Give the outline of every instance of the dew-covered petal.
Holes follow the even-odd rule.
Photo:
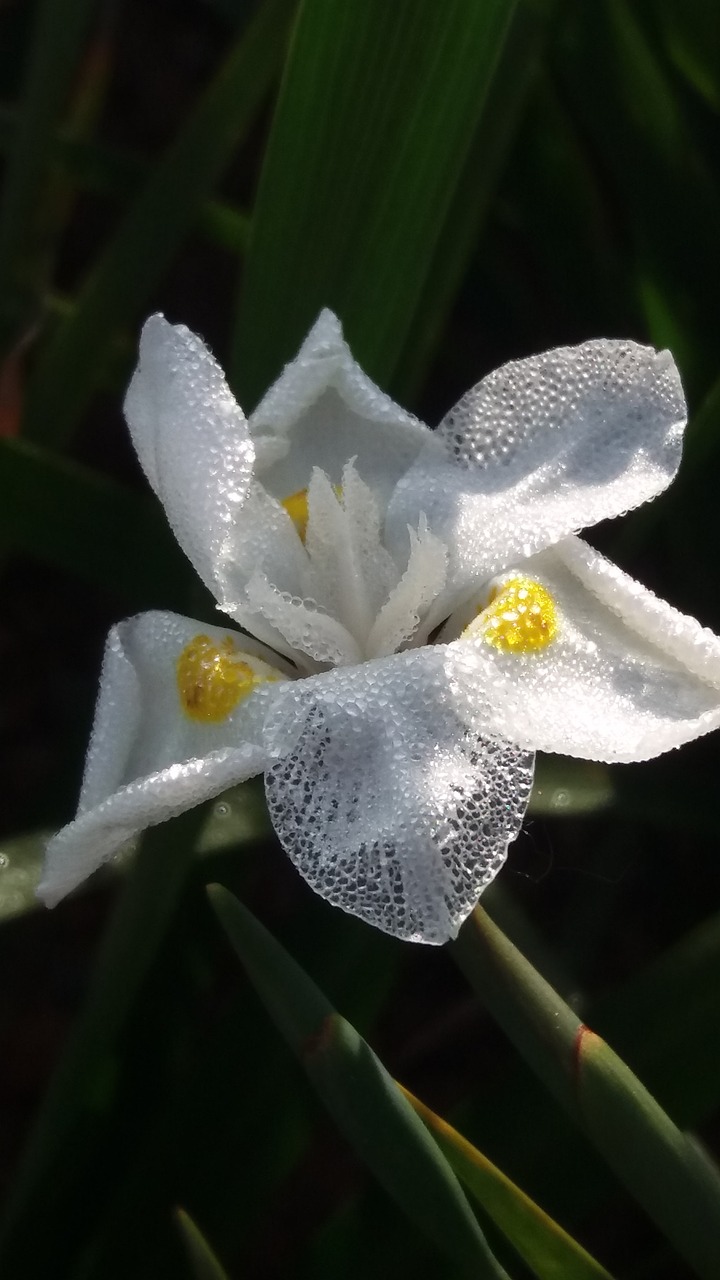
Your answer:
[[[532,755],[481,729],[488,719],[476,694],[470,700],[455,679],[455,656],[451,648],[435,646],[365,663],[358,668],[332,671],[280,689],[266,724],[266,744],[277,760],[266,774],[266,791],[272,822],[283,846],[310,886],[332,903],[399,938],[440,944],[452,938],[504,861],[508,845],[520,828],[532,782]]]
[[[162,502],[178,541],[210,589],[217,595],[217,570],[237,512],[245,499],[252,477],[254,450],[244,415],[231,393],[219,367],[201,340],[182,325],[171,326],[160,314],[148,319],[142,331],[138,364],[125,399],[125,413],[138,456],[151,485]]]
[[[393,653],[404,643],[415,637],[422,619],[426,616],[431,605],[441,594],[445,585],[447,565],[447,548],[428,530],[426,519],[422,516],[417,533],[410,529],[410,553],[406,570],[377,616],[368,640],[368,652],[378,657]]]
[[[308,486],[313,466],[321,467],[335,485],[340,483],[345,462],[354,457],[359,474],[384,503],[397,480],[432,437],[427,428],[388,397],[360,370],[343,338],[340,322],[331,311],[323,310],[293,361],[288,365],[252,415],[248,424],[257,449],[258,474],[266,488],[281,500]]]
[[[595,340],[574,348],[561,348],[503,366],[467,393],[441,423],[438,434],[448,450],[444,463],[425,452],[397,487],[388,517],[388,538],[391,548],[405,538],[405,526],[424,510],[431,528],[452,550],[445,609],[449,612],[476,583],[579,530],[634,507],[660,493],[673,478],[679,464],[686,410],[678,372],[670,354],[629,342]]]
[[[218,587],[216,591],[221,608],[242,624],[242,618],[236,617],[235,608],[250,578],[257,572],[263,573],[278,590],[309,594],[313,584],[307,556],[294,523],[283,506],[255,480],[249,488],[245,501],[238,512],[225,544],[222,558],[217,567]]]
[[[39,897],[52,906],[138,833],[263,770],[267,759],[261,743],[265,710],[287,675],[287,668],[272,667],[262,646],[239,634],[168,613],[152,612],[127,620],[112,629],[107,642],[94,724],[76,819],[49,842]],[[220,718],[199,719],[197,702],[192,713],[186,709],[192,689],[178,684],[178,661],[194,640],[203,637],[223,655],[229,652],[247,668],[247,691]]]
[[[249,580],[239,612],[248,619],[248,626],[254,634],[261,635],[259,625],[267,624],[279,634],[287,645],[287,651],[300,658],[305,655],[317,663],[336,665],[354,664],[362,661],[362,654],[357,642],[341,622],[322,610],[314,599],[306,599],[279,591],[263,574],[257,573]]]
[[[663,602],[579,539],[572,537],[521,565],[520,571],[546,586],[557,605],[557,635],[543,650],[518,654],[500,651],[486,639],[468,639],[474,627],[452,646],[467,653],[466,687],[491,698],[493,727],[525,747],[606,761],[632,762],[651,758],[720,726],[720,638]],[[482,631],[482,618],[474,626]]]

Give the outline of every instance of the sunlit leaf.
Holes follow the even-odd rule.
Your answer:
[[[452,1172],[417,1117],[369,1046],[346,1020],[341,1017],[307,975],[264,928],[228,891],[215,884],[209,891],[212,905],[255,987],[284,1037],[301,1061],[321,1099],[352,1146],[419,1229],[429,1235],[443,1252],[477,1276],[499,1277],[505,1274],[493,1257]]]
[[[472,986],[540,1079],[568,1112],[671,1243],[704,1280],[713,1280],[720,1271],[720,1176],[679,1129],[610,1046],[587,1027],[478,907],[451,946]]]
[[[244,404],[252,405],[292,355],[322,306],[331,306],[340,317],[355,356],[371,376],[387,384],[399,359],[480,122],[515,5],[514,0],[449,0],[441,6],[433,0],[345,0],[309,0],[302,6],[263,167],[243,281],[239,324],[232,371]]]

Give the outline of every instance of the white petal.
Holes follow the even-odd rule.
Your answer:
[[[686,411],[679,377],[671,355],[629,342],[599,340],[574,348],[562,348],[504,366],[468,392],[438,428],[454,465],[442,464],[426,453],[398,486],[388,518],[388,536],[391,549],[404,539],[404,528],[424,510],[432,530],[451,548],[449,610],[476,584],[573,532],[623,512],[657,495],[672,479],[679,464]]]
[[[267,756],[261,747],[247,743],[238,747],[219,750],[201,759],[192,759],[146,776],[118,790],[96,807],[77,817],[48,842],[44,870],[36,895],[47,906],[51,908],[86,879],[123,846],[149,827],[163,822],[263,771]]]
[[[254,451],[245,419],[226,383],[221,370],[201,340],[183,326],[172,326],[157,314],[146,322],[141,337],[139,362],[126,396],[125,412],[135,447],[152,487],[164,505],[170,523],[182,547],[209,588],[217,595],[217,568],[237,512],[245,498],[252,476]]]
[[[258,473],[267,489],[281,500],[307,487],[313,466],[321,467],[335,484],[340,484],[344,463],[355,457],[359,473],[384,502],[398,479],[432,437],[427,428],[383,393],[362,371],[352,357],[336,317],[328,310],[322,312],[297,354],[251,416],[249,426],[258,448]],[[285,456],[277,461],[278,440],[285,444]]]
[[[343,468],[341,488],[336,489],[322,470],[315,468],[307,491],[308,516],[305,545],[314,581],[309,592],[329,614],[338,619],[357,642],[358,652],[364,656],[368,653],[367,642],[378,609],[399,576],[396,566],[381,542],[379,512],[373,493],[358,475],[353,460]]]
[[[247,663],[261,676],[269,674],[261,648],[244,636],[169,613],[152,612],[130,619],[113,628],[107,642],[97,706],[77,818],[50,841],[39,896],[51,906],[139,832],[263,770],[266,757],[261,745],[265,711],[280,684],[262,683],[220,723],[198,722],[182,712],[176,678],[176,662],[186,645],[200,634],[220,644],[230,635]]]
[[[559,628],[557,637],[545,650],[521,655],[500,652],[484,640],[455,642],[468,654],[467,686],[492,699],[494,727],[523,746],[606,761],[628,762],[649,759],[720,726],[720,639],[660,600],[581,541],[572,537],[521,565],[519,571],[544,583],[558,603]]]
[[[337,665],[353,664],[361,661],[362,654],[354,638],[341,623],[321,610],[313,599],[301,599],[286,592],[280,592],[263,574],[257,573],[249,581],[241,607],[236,612],[244,611],[250,629],[260,637],[256,622],[268,624],[277,631],[287,644],[289,652],[299,659],[305,654],[316,662]]]
[[[288,513],[277,500],[270,496],[258,482],[252,482],[245,501],[237,514],[225,545],[221,562],[216,566],[219,585],[219,602],[224,611],[235,617],[234,609],[248,582],[255,572],[261,572],[281,591],[299,591],[304,594],[309,591],[309,567],[306,553],[295,526]]]
[[[421,620],[426,614],[430,606],[440,595],[445,585],[448,555],[446,547],[428,531],[426,521],[422,516],[417,534],[409,530],[411,549],[406,571],[378,615],[368,641],[368,649],[375,657],[390,654],[415,635]]]
[[[273,824],[286,851],[312,888],[332,903],[399,938],[441,944],[453,936],[505,859],[507,845],[519,830],[532,783],[532,757],[492,734],[481,736],[478,728],[484,717],[476,698],[471,707],[455,678],[453,650],[438,646],[401,654],[283,686],[267,721],[267,745],[279,759],[266,774],[266,792]]]

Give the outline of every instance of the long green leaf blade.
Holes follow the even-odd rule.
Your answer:
[[[8,344],[31,319],[38,304],[42,278],[39,265],[44,256],[42,225],[44,210],[42,195],[48,176],[55,128],[76,68],[89,22],[97,0],[44,0],[38,10],[18,123],[4,178],[4,194],[0,215],[0,350],[5,350]]]
[[[33,440],[59,443],[67,439],[105,371],[115,338],[124,327],[137,320],[213,186],[268,93],[279,70],[284,48],[284,31],[296,0],[266,0],[174,142],[125,216],[105,253],[95,264],[72,313],[47,342],[29,387],[24,430]]]
[[[386,384],[398,361],[482,113],[514,8],[514,0],[449,0],[441,6],[434,0],[345,0],[306,0],[301,9],[262,174],[245,271],[233,371],[244,401],[251,405],[289,359],[322,306],[331,306],[339,315],[356,358],[373,377]]]
[[[227,1274],[195,1222],[181,1207],[175,1211],[175,1220],[184,1242],[192,1268],[196,1280],[228,1280]]]
[[[452,949],[473,987],[538,1076],[580,1126],[607,1162],[682,1257],[706,1280],[714,1280],[720,1272],[720,1177],[710,1163],[699,1157],[697,1147],[677,1127],[613,1049],[587,1028],[478,906]]]
[[[66,1046],[27,1147],[5,1213],[0,1240],[0,1273],[19,1274],[28,1234],[32,1233],[57,1180],[63,1176],[63,1152],[69,1144],[83,1145],[100,1119],[113,1105],[119,1039],[139,990],[168,929],[190,869],[204,812],[201,806],[151,831],[142,842],[102,946],[84,1008]]]
[[[124,594],[134,607],[187,607],[192,577],[156,504],[91,470],[56,457],[24,441],[2,440],[0,444],[0,538],[4,546],[61,567],[93,583]]]
[[[335,1010],[323,994],[282,947],[230,893],[217,884],[209,888],[210,899],[232,945],[275,1023],[298,1057],[323,1101],[348,1141],[417,1226],[437,1242],[438,1247],[475,1276],[502,1277],[506,1274],[494,1259],[453,1173],[419,1120],[369,1046]]]
[[[454,1128],[403,1087],[403,1093],[430,1131],[456,1174],[532,1269],[539,1280],[611,1280],[609,1273],[579,1244],[496,1166]]]

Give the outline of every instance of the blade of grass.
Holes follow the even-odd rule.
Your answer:
[[[174,1215],[175,1221],[184,1242],[194,1275],[196,1280],[228,1280],[227,1274],[192,1218],[181,1208],[177,1208]]]
[[[497,1167],[455,1129],[400,1084],[402,1092],[429,1130],[454,1171],[483,1209],[488,1214],[540,1280],[612,1280],[608,1272],[580,1245]]]
[[[151,165],[140,156],[97,143],[78,139],[63,129],[54,136],[53,158],[67,172],[75,187],[126,202],[139,190],[149,177]],[[198,229],[211,241],[232,253],[239,253],[245,249],[249,238],[250,219],[245,213],[218,200],[206,199],[199,206],[197,218]],[[13,110],[0,106],[0,152],[7,151],[17,131],[17,117]]]
[[[92,582],[125,595],[133,608],[154,607],[186,609],[197,584],[156,504],[87,468],[57,458],[23,441],[3,439],[0,443],[0,538],[5,546],[53,564]]]
[[[482,908],[477,907],[451,949],[472,986],[536,1074],[577,1123],[677,1251],[705,1280],[713,1280],[720,1272],[720,1177],[715,1169],[699,1158],[695,1145],[674,1124],[631,1071],[599,1036],[588,1029],[491,921]]]
[[[99,1119],[112,1105],[118,1041],[134,1001],[172,919],[193,860],[197,834],[203,819],[202,806],[148,833],[134,861],[98,957],[84,1008],[69,1038],[15,1179],[0,1235],[0,1270],[5,1274],[17,1274],[24,1237],[41,1216],[44,1197],[51,1196],[54,1182],[62,1177],[63,1153],[68,1143],[81,1146],[89,1141]]]
[[[34,318],[43,281],[37,265],[44,252],[41,234],[41,225],[44,209],[42,196],[50,164],[54,131],[75,72],[96,0],[43,0],[38,9],[16,134],[8,159],[5,175],[3,204],[0,213],[0,297],[3,301],[0,316],[0,351],[5,351],[17,336]]]
[[[489,88],[486,104],[479,121],[426,277],[422,294],[415,309],[415,318],[393,378],[394,393],[403,404],[412,399],[427,377],[429,363],[479,237],[499,181],[537,70],[549,20],[555,9],[554,0],[543,0],[541,7],[522,3],[514,10]]]
[[[192,113],[182,132],[153,170],[147,184],[126,213],[113,239],[93,268],[76,301],[72,315],[51,334],[37,362],[28,389],[24,430],[33,440],[60,445],[67,440],[105,372],[117,334],[137,321],[208,195],[272,87],[282,61],[287,25],[296,0],[266,0]]]
[[[385,384],[393,373],[418,306],[437,245],[488,98],[488,92],[515,7],[515,0],[449,0],[441,6],[433,0],[345,0],[308,0],[302,5],[262,172],[246,264],[231,371],[249,408],[294,352],[322,306],[330,306],[341,316],[353,353],[370,375]]]
[[[708,1119],[720,1108],[720,916],[715,915],[690,932],[623,987],[592,1005],[593,1024],[647,1081],[654,1094],[682,1126],[695,1126]]]
[[[333,1008],[329,1001],[281,946],[229,892],[217,884],[209,888],[210,900],[230,941],[273,1020],[300,1061],[342,1133],[411,1220],[466,1272],[475,1276],[502,1277],[506,1274],[493,1256],[453,1173],[418,1119],[366,1042]]]

